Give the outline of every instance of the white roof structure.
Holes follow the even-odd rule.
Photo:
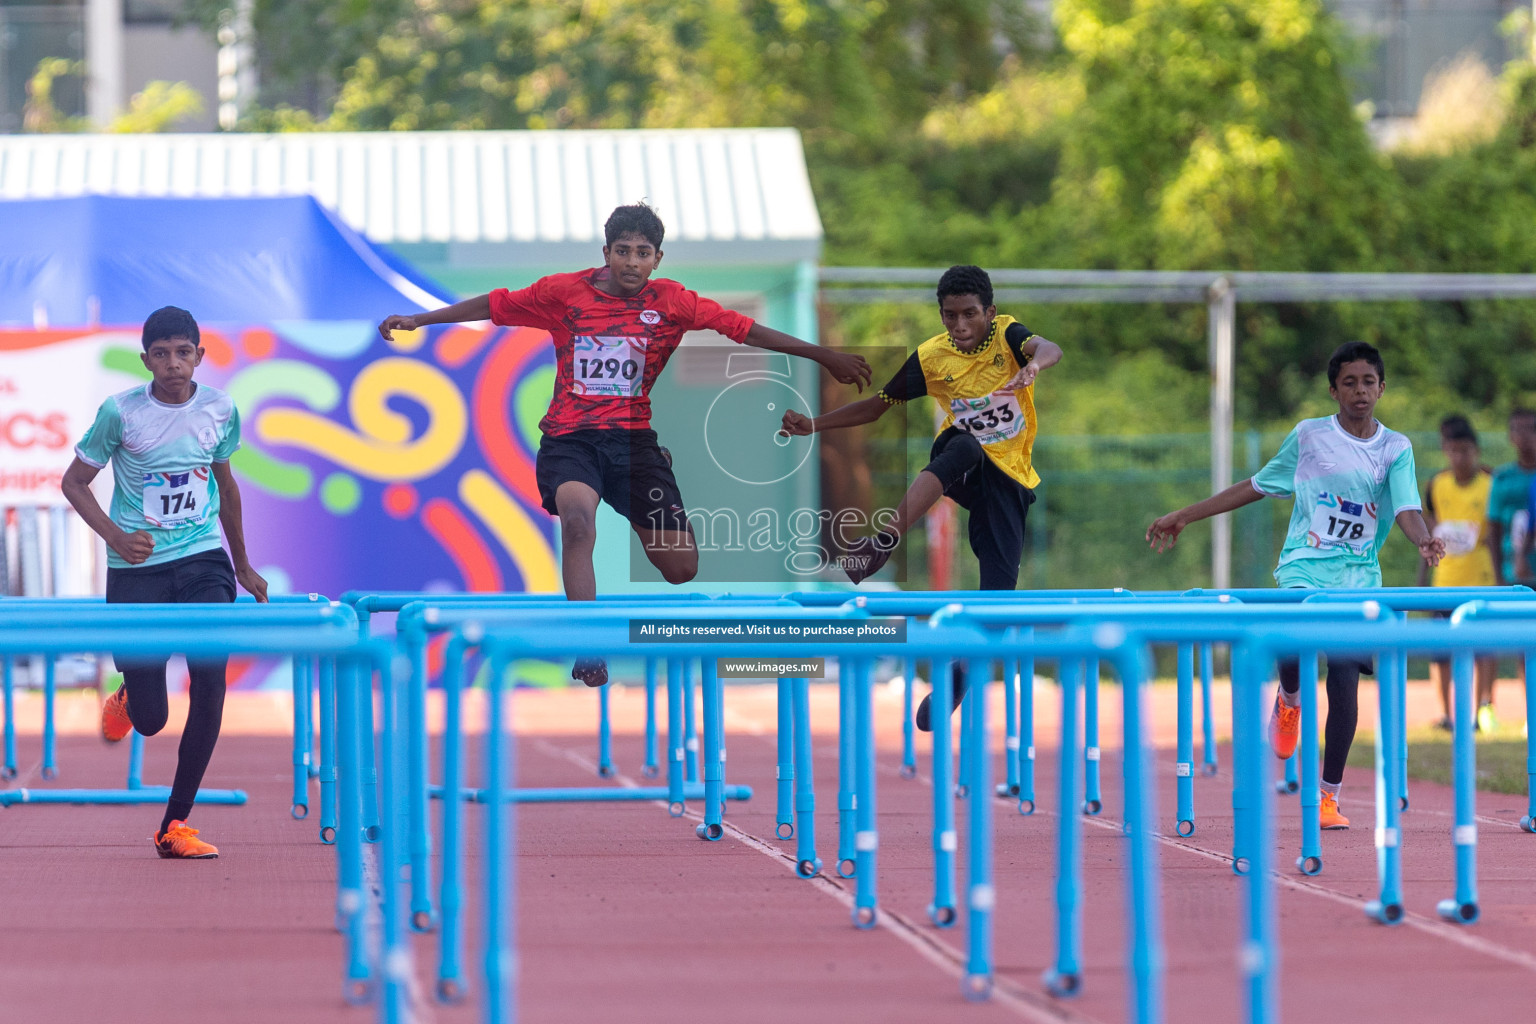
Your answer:
[[[566,249],[590,258],[593,244],[602,244],[602,224],[614,206],[643,199],[658,209],[668,228],[666,247],[673,260],[775,263],[818,259],[822,233],[798,131],[784,128],[750,129],[291,133],[0,135],[0,199],[88,195],[226,197],[311,194],[372,241],[392,245],[445,243],[451,262],[462,265],[511,265],[566,262]]]

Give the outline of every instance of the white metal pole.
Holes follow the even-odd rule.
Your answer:
[[[124,107],[124,33],[122,0],[86,0],[85,51],[87,70],[86,106],[89,119],[97,130],[105,129]]]
[[[1211,460],[1211,480],[1212,494],[1231,485],[1233,458],[1233,420],[1235,321],[1235,292],[1228,278],[1224,276],[1213,281],[1208,291],[1209,362],[1212,376],[1210,408]],[[1212,586],[1223,590],[1231,585],[1232,524],[1230,515],[1220,515],[1213,520],[1212,541]]]

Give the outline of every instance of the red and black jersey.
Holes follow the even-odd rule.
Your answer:
[[[498,289],[490,293],[491,318],[497,325],[534,327],[551,332],[555,344],[557,375],[551,404],[539,427],[546,435],[561,435],[584,429],[645,429],[650,426],[650,389],[687,331],[711,329],[740,344],[755,322],[668,279],[652,279],[635,297],[612,296],[596,287],[609,273],[606,267],[544,277],[522,290]]]

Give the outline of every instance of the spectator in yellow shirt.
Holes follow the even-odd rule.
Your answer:
[[[1481,464],[1480,450],[1476,433],[1465,415],[1450,415],[1440,424],[1441,448],[1449,467],[1432,477],[1424,493],[1424,515],[1435,537],[1444,541],[1446,554],[1432,572],[1433,587],[1493,586],[1496,582],[1491,550],[1487,543],[1487,512],[1492,480],[1489,470]],[[1483,655],[1474,661],[1478,708],[1475,727],[1486,732],[1494,729],[1493,697],[1497,658]],[[1448,730],[1452,727],[1449,661],[1443,660],[1432,663],[1431,671],[1438,684],[1444,715],[1437,725]],[[1430,574],[1428,565],[1421,561],[1419,568],[1419,585],[1424,585]]]

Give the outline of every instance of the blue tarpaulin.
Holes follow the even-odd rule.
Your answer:
[[[453,302],[450,292],[419,274],[393,254],[365,239],[312,197],[176,198],[88,196],[71,198],[0,201],[0,327],[71,327],[92,323],[136,325],[158,306],[175,305],[189,309],[200,321],[266,323],[283,320],[376,320],[390,312],[409,312]]]

